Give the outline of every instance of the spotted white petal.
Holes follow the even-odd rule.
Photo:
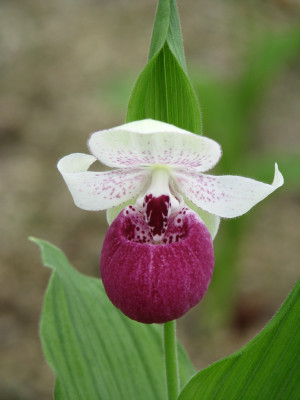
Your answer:
[[[80,153],[74,153],[63,158],[59,161],[57,166],[65,181],[73,197],[75,204],[79,207],[88,210],[102,210],[119,205],[136,196],[143,191],[149,178],[150,171],[142,168],[115,170],[104,172],[87,171],[90,166],[96,159],[94,156]]]
[[[275,164],[275,172],[274,179],[272,184],[267,184],[248,178],[236,176],[219,176],[205,175],[200,173],[180,170],[173,171],[173,176],[176,183],[177,190],[187,197],[191,201],[199,207],[211,213],[221,217],[230,218],[239,216],[245,213],[283,184],[284,180],[278,168],[277,164]]]
[[[208,138],[202,136],[196,135],[172,125],[152,120],[144,120],[126,124],[119,127],[94,133],[90,138],[89,143],[90,152],[103,163],[111,167],[126,168],[140,166],[148,166],[154,164],[161,164],[180,167],[186,169],[192,169],[195,171],[205,171],[212,168],[218,161],[221,156],[221,149],[218,143]]]

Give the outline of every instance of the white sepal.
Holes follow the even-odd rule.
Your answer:
[[[148,166],[159,164],[198,171],[206,171],[210,169],[217,163],[221,156],[221,149],[218,143],[208,138],[189,132],[168,124],[157,121],[149,120],[145,120],[123,125],[113,129],[96,132],[90,136],[89,147],[92,154],[104,164],[111,167],[122,168],[126,168],[140,166]]]

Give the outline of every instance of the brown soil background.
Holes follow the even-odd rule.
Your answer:
[[[107,227],[104,213],[89,213],[76,208],[56,168],[56,161],[65,154],[86,151],[86,141],[90,132],[118,125],[124,122],[126,110],[127,86],[122,83],[125,77],[132,85],[146,62],[156,5],[155,0],[55,0],[51,1],[27,0],[22,1],[2,0],[0,4],[0,44],[1,48],[0,105],[0,195],[1,215],[0,256],[0,400],[52,399],[53,376],[44,359],[38,336],[39,320],[44,293],[50,273],[41,263],[38,249],[26,239],[29,235],[49,240],[63,249],[75,267],[87,274],[97,276],[100,248]],[[203,367],[239,348],[257,333],[276,311],[299,276],[300,243],[300,217],[299,190],[284,187],[253,211],[246,239],[239,250],[238,299],[236,306],[237,318],[244,322],[208,333],[201,323],[201,312],[196,308],[179,322],[179,335],[197,368]],[[231,78],[240,67],[242,56],[249,44],[249,33],[258,34],[268,28],[280,31],[299,22],[300,2],[284,0],[243,2],[210,0],[187,0],[179,2],[187,63],[195,68],[213,71],[218,76]],[[298,62],[286,68],[278,77],[266,94],[254,127],[259,133],[259,148],[292,150],[299,146],[300,118],[299,107],[300,71]]]

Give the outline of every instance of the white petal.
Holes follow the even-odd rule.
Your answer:
[[[104,172],[87,171],[90,165],[96,160],[94,156],[78,153],[66,156],[59,161],[57,166],[65,181],[73,197],[75,204],[79,207],[88,210],[102,210],[119,205],[136,196],[144,190],[148,180],[150,172],[149,170],[140,168],[121,170],[115,170]]]
[[[236,176],[215,176],[183,171],[173,171],[173,175],[175,179],[175,183],[178,191],[185,195],[188,199],[198,206],[207,211],[218,216],[230,218],[239,216],[245,213],[279,187],[283,185],[284,180],[278,168],[277,164],[275,164],[275,172],[274,179],[272,184],[267,184],[248,178]]]
[[[123,125],[119,127],[94,133],[89,140],[89,145],[91,153],[103,163],[111,167],[121,167],[146,166],[154,164],[162,164],[201,171],[205,171],[213,167],[219,161],[221,154],[221,149],[218,143],[211,139],[188,132],[172,125],[152,120],[143,120]]]

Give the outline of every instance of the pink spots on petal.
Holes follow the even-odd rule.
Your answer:
[[[144,219],[142,210],[140,210],[132,206],[129,206],[124,209],[123,213],[125,217],[125,222],[123,226],[123,232],[122,230],[124,236],[127,240],[139,243],[151,243],[153,240],[151,234],[147,225]]]
[[[148,177],[148,171],[146,174],[144,169],[131,169],[129,170],[117,170],[95,174],[89,173],[88,177],[93,178],[88,181],[84,182],[80,188],[80,192],[83,193],[100,202],[101,198],[105,200],[111,200],[111,202],[115,202],[117,200],[131,198],[140,193],[147,181]],[[102,208],[107,208],[112,205],[106,202],[107,206]]]
[[[105,164],[115,167],[142,165],[146,165],[159,163],[190,168],[200,168],[203,170],[208,169],[215,165],[220,156],[220,147],[214,142],[206,138],[201,138],[194,135],[183,135],[171,132],[162,132],[158,135],[153,133],[145,134],[132,133],[124,139],[124,135],[129,134],[126,132],[112,132],[109,134],[105,132],[102,136],[100,132],[98,138],[94,137],[91,144],[91,149],[94,155],[98,158]],[[112,135],[115,135],[115,140],[112,140]]]

